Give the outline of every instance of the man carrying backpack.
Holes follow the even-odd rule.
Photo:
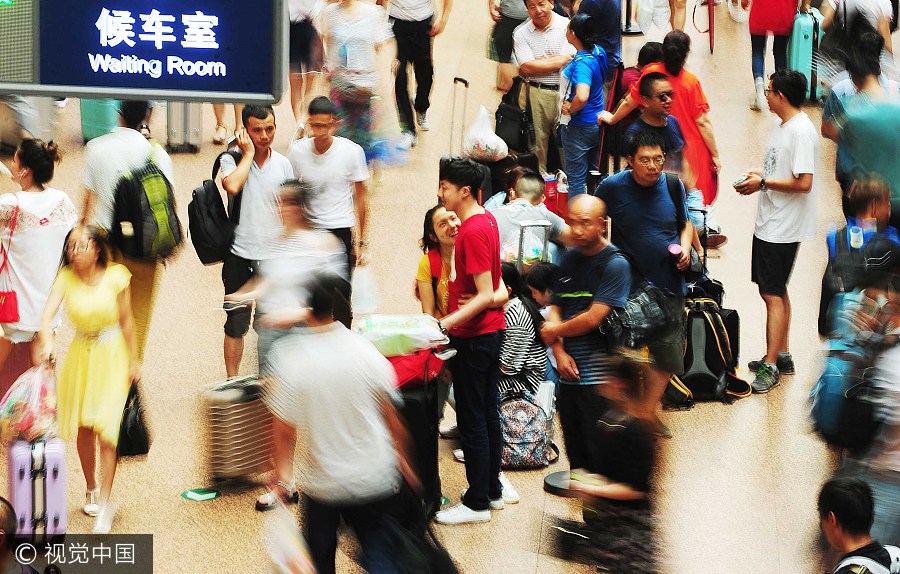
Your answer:
[[[140,131],[140,126],[146,122],[149,106],[147,100],[125,100],[120,105],[120,126],[115,128],[111,132],[90,141],[85,148],[86,156],[85,169],[82,182],[85,190],[81,224],[92,222],[112,233],[116,207],[116,190],[123,176],[139,169],[149,161],[156,165],[170,184],[174,180],[173,164],[165,150],[157,143],[148,141]],[[115,261],[124,264],[131,274],[131,301],[135,324],[135,333],[139,361],[143,361],[161,263],[156,259],[137,259],[116,252]]]
[[[823,485],[818,498],[818,509],[821,529],[830,546],[844,555],[832,574],[893,574],[900,573],[900,548],[893,546],[884,546],[871,538],[870,531],[874,516],[874,504],[872,490],[866,482],[859,479],[842,477],[830,480]]]

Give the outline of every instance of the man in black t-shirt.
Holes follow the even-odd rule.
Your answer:
[[[844,554],[834,570],[834,574],[882,574],[900,572],[900,549],[890,546],[884,546],[871,538],[869,533],[874,519],[874,503],[871,488],[865,481],[855,478],[836,478],[824,483],[819,495],[818,506],[821,530],[832,548]]]

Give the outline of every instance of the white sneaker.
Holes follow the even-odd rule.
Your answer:
[[[400,150],[409,150],[417,144],[417,137],[413,134],[409,132],[403,132],[396,146]]]
[[[83,511],[87,516],[96,517],[99,512],[99,506],[97,503],[100,493],[100,488],[94,488],[96,489],[86,491],[86,495],[87,503],[83,506]]]
[[[108,534],[111,530],[112,523],[116,512],[116,506],[108,501],[106,505],[101,506],[98,514],[96,523],[93,529],[93,534]]]
[[[439,428],[439,435],[443,438],[448,439],[452,439],[459,438],[459,433],[458,426],[455,424],[454,424]]]
[[[418,128],[424,131],[430,130],[430,122],[428,121],[426,113],[422,113],[416,112],[416,116],[417,124]]]
[[[505,507],[504,499],[502,497],[497,499],[491,500],[489,502],[489,508],[492,510],[503,510]],[[469,490],[467,489],[462,489],[461,494],[461,499],[464,499],[466,492]]]
[[[502,471],[498,476],[502,486],[502,502],[509,504],[515,504],[520,502],[520,496],[509,480]]]
[[[464,504],[460,503],[448,509],[435,513],[435,519],[437,523],[450,525],[489,522],[491,518],[490,510],[474,510],[468,507]]]

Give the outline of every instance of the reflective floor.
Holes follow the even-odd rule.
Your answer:
[[[770,394],[743,399],[734,405],[702,404],[689,411],[663,414],[675,437],[659,445],[659,464],[654,485],[665,574],[722,573],[812,574],[824,571],[818,544],[815,499],[819,485],[836,466],[836,459],[808,429],[806,396],[818,373],[821,351],[815,328],[820,279],[826,256],[821,238],[840,218],[837,187],[833,180],[834,145],[824,141],[816,180],[820,241],[802,244],[789,290],[793,303],[793,328],[790,342],[798,370]],[[179,496],[184,490],[208,485],[202,465],[206,454],[198,389],[223,377],[220,267],[202,267],[189,246],[165,271],[159,293],[144,370],[147,403],[156,439],[146,460],[126,460],[120,465],[113,497],[120,505],[113,532],[154,533],[155,571],[163,574],[210,572],[265,572],[265,555],[258,536],[265,517],[252,508],[259,489],[206,502],[190,502]],[[446,31],[435,42],[436,73],[430,131],[422,133],[405,166],[386,170],[379,185],[370,185],[371,264],[379,280],[382,312],[416,312],[410,286],[416,269],[422,213],[435,202],[438,160],[448,149],[453,76],[470,79],[467,120],[469,124],[482,104],[492,111],[498,102],[494,87],[494,65],[485,58],[490,22],[482,1],[458,0]],[[716,52],[710,56],[706,37],[687,24],[695,46],[686,67],[699,76],[712,106],[711,114],[724,168],[718,209],[722,227],[730,239],[719,258],[709,260],[712,273],[726,284],[726,305],[741,313],[741,364],[763,353],[764,307],[751,283],[749,259],[756,199],[737,196],[727,185],[747,168],[759,166],[774,115],[750,111],[747,102],[752,84],[747,26],[732,23],[723,4],[718,9]],[[463,573],[588,572],[590,568],[548,557],[548,523],[554,516],[577,518],[576,504],[542,492],[543,474],[567,468],[565,458],[545,471],[508,473],[522,496],[522,503],[495,513],[490,524],[436,528]],[[57,137],[65,155],[53,184],[80,200],[83,151],[79,129],[78,101],[70,100],[62,115]],[[174,155],[180,214],[184,223],[191,190],[207,177],[218,147],[205,142],[199,154]],[[70,532],[89,532],[94,522],[80,512],[84,488],[73,443],[69,447]],[[450,441],[441,441],[441,470],[445,494],[455,504],[465,483],[463,466],[452,459]],[[288,104],[277,106],[277,150],[285,150],[294,121]],[[649,36],[624,39],[626,63],[633,63],[643,42],[664,35],[656,29]],[[351,544],[341,544],[340,572],[357,572]],[[242,372],[256,371],[255,336],[249,335]],[[152,133],[164,140],[165,109],[158,109],[151,122]],[[215,123],[208,105],[204,111],[204,141],[209,143]],[[390,95],[386,93],[383,114],[394,122]],[[805,109],[818,126],[821,114],[818,106]],[[63,349],[72,335],[66,327],[61,334]]]

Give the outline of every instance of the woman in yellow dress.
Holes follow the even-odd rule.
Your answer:
[[[123,266],[111,262],[108,243],[100,229],[90,226],[75,228],[67,237],[64,264],[57,277],[41,319],[42,360],[50,361],[55,351],[51,323],[63,302],[76,331],[61,368],[57,384],[59,434],[65,441],[77,434],[77,448],[87,487],[85,513],[97,517],[94,533],[109,533],[116,508],[109,501],[117,464],[117,445],[123,412],[131,382],[140,380],[140,365],[137,359],[130,296],[130,272]],[[96,451],[98,441],[102,471],[102,485],[98,488],[96,476]]]

